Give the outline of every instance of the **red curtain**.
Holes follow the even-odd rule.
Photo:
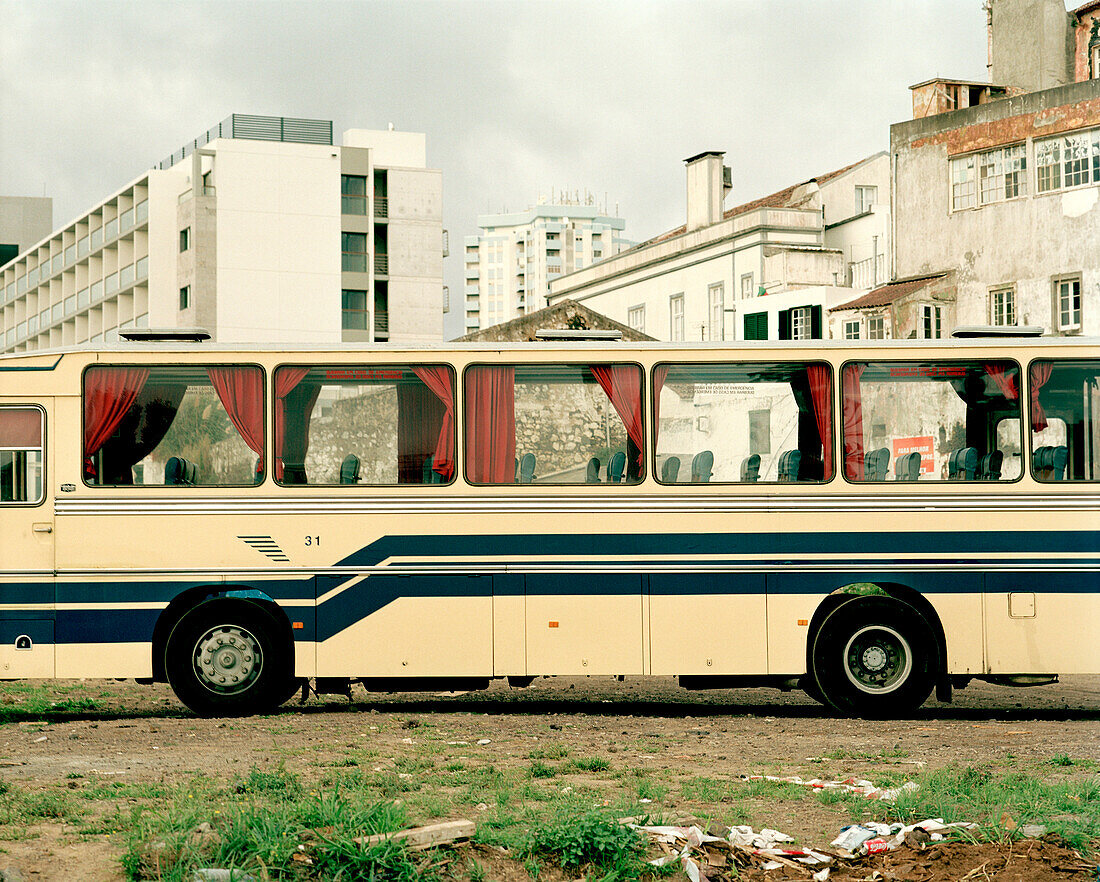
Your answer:
[[[216,392],[231,421],[247,445],[259,458],[257,474],[262,473],[263,454],[264,398],[264,384],[262,371],[258,367],[248,366],[208,367],[207,372]]]
[[[309,441],[308,432],[309,420],[320,391],[320,385],[298,388],[310,370],[304,367],[284,367],[275,372],[275,432],[274,447],[276,480],[282,480],[284,475],[284,460],[288,459],[298,467],[303,467]]]
[[[1053,364],[1049,362],[1033,362],[1030,367],[1030,391],[1031,413],[1031,426],[1033,431],[1038,432],[1044,430],[1048,425],[1044,410],[1039,400],[1040,391],[1048,382],[1052,373]]]
[[[0,448],[42,448],[42,412],[36,409],[6,409],[0,409]]]
[[[863,426],[860,379],[867,365],[856,364],[845,367],[842,378],[842,392],[844,459],[845,476],[851,480],[864,480]]]
[[[434,468],[434,451],[445,416],[444,408],[435,394],[422,383],[404,382],[396,384],[398,414],[397,418],[398,484],[424,484],[423,464],[426,458],[432,454]]]
[[[84,390],[84,469],[87,476],[95,478],[96,474],[93,457],[112,435],[133,404],[148,379],[149,370],[145,368],[102,368],[96,367],[86,372]]]
[[[642,415],[642,371],[634,365],[591,365],[590,369],[603,391],[608,397],[627,430],[628,436],[637,448],[637,465],[640,471],[644,446]]]
[[[833,467],[832,426],[831,410],[832,398],[831,369],[826,365],[810,365],[806,369],[813,405],[816,424],[823,448],[823,480],[828,480],[832,477]]]
[[[1000,363],[985,363],[984,368],[987,375],[991,377],[998,388],[1007,400],[1015,402],[1018,398],[1018,391],[1016,381],[1016,377],[1013,366]]]
[[[514,367],[507,365],[478,365],[468,369],[466,376],[466,419],[465,423],[467,472],[471,482],[477,484],[510,484],[515,482],[515,458]]]
[[[658,366],[653,368],[651,373],[652,377],[653,392],[654,400],[653,404],[654,412],[654,424],[653,428],[654,446],[656,452],[659,429],[660,405],[661,392],[666,381],[669,370],[669,366]]]
[[[444,413],[433,456],[433,470],[442,476],[444,481],[451,481],[454,471],[454,390],[451,369],[444,366],[415,366],[411,369],[421,381],[430,389],[443,405]]]

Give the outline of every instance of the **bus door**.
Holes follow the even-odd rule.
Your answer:
[[[54,628],[55,608],[53,495],[48,484],[48,444],[52,443],[49,430],[53,399],[36,398],[33,402],[24,399],[0,398],[0,679],[45,678],[54,676]]]

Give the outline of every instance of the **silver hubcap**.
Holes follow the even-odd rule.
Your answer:
[[[849,639],[844,651],[844,668],[849,681],[862,692],[876,694],[889,693],[901,687],[909,678],[913,665],[913,655],[909,644],[903,635],[891,627],[880,625],[872,625],[860,629]]]
[[[193,666],[198,679],[208,690],[220,694],[233,694],[243,692],[253,685],[261,673],[263,662],[262,652],[258,640],[247,630],[237,625],[221,625],[211,629],[201,636],[194,647]]]

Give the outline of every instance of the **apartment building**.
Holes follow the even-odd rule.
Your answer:
[[[521,213],[478,216],[480,235],[464,237],[466,332],[490,327],[540,309],[546,305],[550,282],[565,274],[613,256],[632,244],[620,236],[626,225],[622,218],[612,217],[589,198],[561,198],[550,204],[544,202]]]
[[[825,310],[885,280],[889,242],[889,158],[885,152],[724,211],[723,204],[732,187],[732,176],[719,151],[708,151],[686,159],[686,224],[609,258],[551,281],[551,304],[571,299],[645,334],[666,340],[812,339],[826,337]]]
[[[427,167],[425,134],[352,129],[334,146],[331,121],[234,114],[74,219],[30,245],[0,270],[0,350],[10,352],[111,341],[128,328],[204,328],[220,343],[324,344],[379,341],[430,342],[442,340],[443,299],[442,264],[447,245],[442,223],[442,173]]]
[[[28,197],[0,196],[0,267],[17,257],[20,252],[49,234],[53,228],[52,213],[52,199],[47,197]]]

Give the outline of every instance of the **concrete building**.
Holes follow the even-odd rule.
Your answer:
[[[22,251],[49,234],[53,228],[52,211],[52,199],[47,197],[26,197],[0,196],[0,267],[14,259]]]
[[[529,313],[506,322],[475,331],[459,338],[459,342],[535,342],[538,331],[551,330],[566,330],[574,332],[595,331],[611,331],[620,333],[622,342],[654,341],[654,338],[604,316],[570,300],[562,300],[551,306]]]
[[[0,271],[0,348],[8,352],[113,340],[127,328],[203,327],[222,343],[329,343],[375,341],[428,342],[442,340],[444,235],[441,172],[427,168],[424,134],[358,130],[345,132],[342,146],[334,146],[330,121],[233,115],[67,224],[32,243]]]
[[[551,304],[569,298],[645,333],[664,340],[819,339],[827,333],[825,310],[887,280],[887,257],[890,247],[889,199],[890,161],[884,152],[729,210],[721,207],[732,183],[721,153],[710,151],[686,159],[686,224],[590,267],[582,268],[551,282]]]
[[[547,302],[550,282],[565,274],[615,255],[631,244],[621,237],[626,222],[595,205],[592,198],[570,200],[563,197],[550,204],[541,203],[521,213],[478,216],[479,235],[464,237],[466,331],[487,328],[543,308]]]
[[[1100,85],[1100,1],[1067,14],[1060,0],[993,0],[987,7],[990,42],[990,69],[997,85],[935,79],[914,87],[914,119],[891,126],[894,255],[890,274],[898,282],[947,273],[937,298],[918,305],[941,311],[941,336],[948,336],[955,325],[1038,325],[1050,333],[1100,334]],[[852,308],[866,321],[883,319],[890,327],[892,303],[852,302],[837,310],[837,322],[853,322]],[[921,336],[930,323],[905,320],[905,336]]]

